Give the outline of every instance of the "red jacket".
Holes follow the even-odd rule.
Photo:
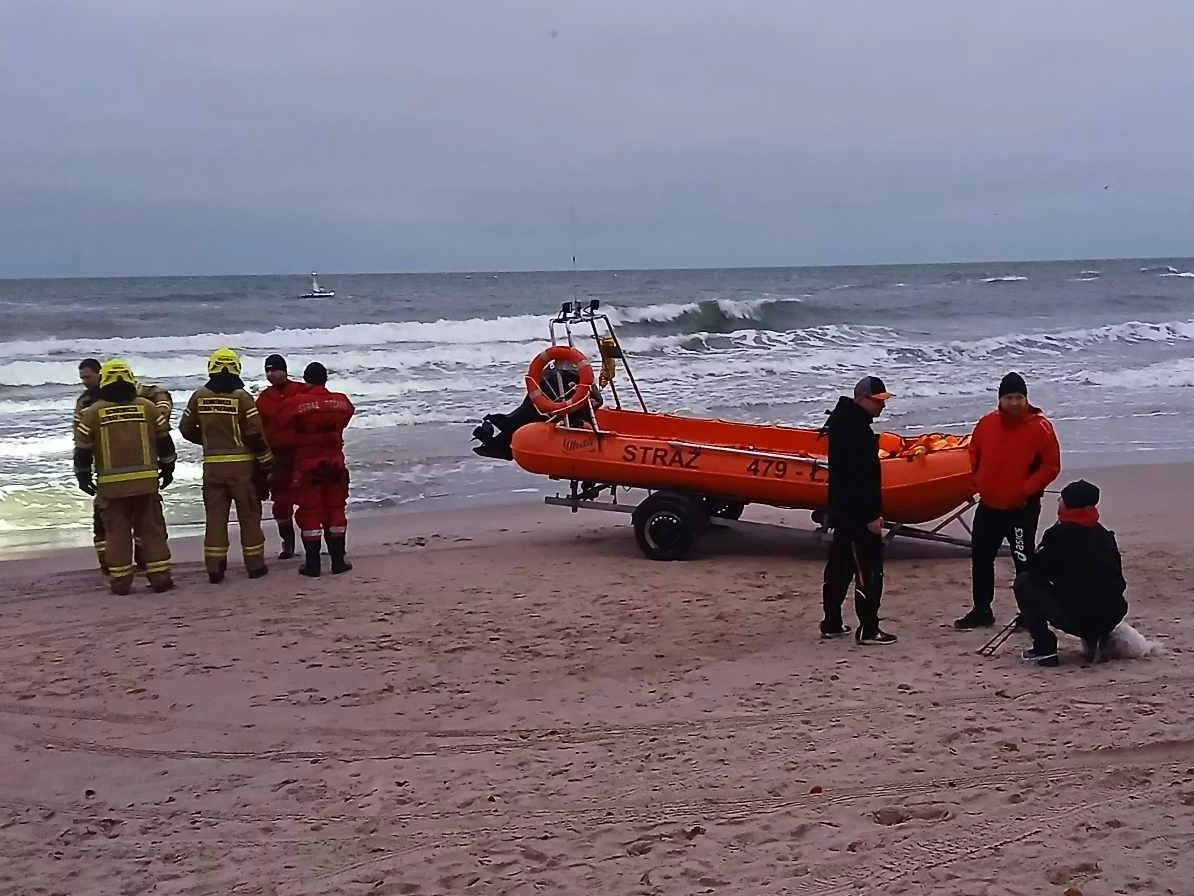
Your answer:
[[[344,469],[343,432],[356,410],[345,394],[329,392],[324,386],[308,386],[305,390],[290,397],[284,402],[276,422],[275,433],[278,443],[283,449],[292,448],[294,452],[294,468],[299,477],[318,468]]]
[[[971,463],[982,503],[996,509],[1018,509],[1042,493],[1058,475],[1061,469],[1060,446],[1052,426],[1039,409],[1031,409],[1020,418],[995,410],[980,419],[973,433],[969,448]]]
[[[284,403],[288,400],[306,391],[309,387],[306,383],[298,380],[288,379],[283,389],[275,385],[270,385],[259,394],[256,400],[256,406],[265,431],[266,438],[272,448],[276,450],[279,446],[275,445],[277,434],[277,425]]]

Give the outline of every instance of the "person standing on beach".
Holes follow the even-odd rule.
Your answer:
[[[872,428],[872,421],[881,414],[890,395],[881,379],[867,375],[855,385],[853,397],[842,396],[823,428],[829,439],[828,460],[829,474],[828,519],[833,535],[823,579],[823,620],[820,625],[821,637],[827,639],[848,635],[851,629],[843,624],[842,609],[851,581],[855,588],[855,609],[858,620],[856,642],[867,645],[885,645],[895,643],[898,637],[879,629],[879,612],[883,586],[883,529],[881,479],[878,438]]]
[[[84,390],[76,400],[73,422],[76,426],[83,411],[99,399],[101,363],[93,358],[86,358],[78,364],[79,377]],[[93,501],[93,542],[101,572],[107,575],[106,548],[107,537],[103,519],[103,500],[98,494]],[[136,396],[150,400],[165,417],[167,424],[170,423],[173,408],[172,399],[169,392],[156,385],[137,383]],[[136,568],[144,570],[146,566],[141,539],[137,537],[134,541],[134,561]]]
[[[146,571],[151,587],[159,593],[173,588],[169,547],[159,491],[173,480],[175,452],[167,418],[153,402],[137,395],[137,382],[127,362],[112,359],[100,368],[96,399],[77,416],[74,427],[74,470],[81,491],[101,499],[103,523],[107,536],[106,562],[110,589],[114,594],[125,595],[131,592],[134,575],[133,536],[142,540]]]
[[[275,427],[278,447],[293,450],[295,494],[298,505],[297,517],[306,558],[298,572],[303,576],[317,577],[321,575],[321,535],[326,541],[333,575],[352,570],[352,564],[345,559],[347,522],[346,513],[349,479],[343,448],[343,433],[354,413],[354,406],[346,395],[329,391],[326,387],[328,374],[324,364],[313,362],[304,369],[304,380],[308,387],[304,392],[296,394],[285,403]]]
[[[265,538],[261,525],[261,501],[267,497],[272,454],[264,435],[259,413],[240,376],[242,362],[232,349],[222,348],[213,353],[208,363],[209,381],[191,396],[180,422],[180,434],[190,442],[201,445],[204,453],[202,489],[205,513],[204,559],[210,582],[216,584],[222,581],[226,571],[229,546],[228,527],[231,506],[235,504],[244,563],[249,578],[261,578],[269,572],[265,559]]]
[[[286,359],[279,354],[271,354],[265,359],[264,369],[270,385],[257,396],[256,404],[267,440],[273,449],[274,459],[269,486],[272,499],[272,514],[277,526],[282,545],[278,559],[294,558],[296,538],[294,524],[294,450],[278,445],[277,425],[284,402],[307,389],[303,382],[289,378]]]
[[[100,362],[92,357],[81,361],[78,366],[79,378],[84,390],[77,398],[73,418],[73,426],[76,431],[83,412],[99,399]],[[103,520],[101,497],[97,494],[93,497],[93,513],[92,517],[93,543],[100,571],[106,576],[108,572],[106,553],[106,532]]]
[[[998,407],[980,419],[973,432],[969,447],[971,466],[978,487],[979,504],[974,513],[972,532],[972,609],[953,623],[957,630],[994,626],[995,559],[1003,542],[1009,542],[1017,575],[1026,569],[1033,553],[1043,492],[1061,471],[1060,446],[1053,428],[1041,410],[1029,403],[1027,385],[1021,374],[1010,372],[1000,381]]]

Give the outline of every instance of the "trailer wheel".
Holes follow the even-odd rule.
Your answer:
[[[680,494],[657,491],[636,507],[632,517],[637,543],[644,555],[653,560],[684,560],[690,553],[698,533],[708,526],[708,514],[698,501]]]
[[[744,502],[739,502],[709,497],[702,498],[702,503],[706,511],[710,516],[732,520],[739,520],[745,508]]]

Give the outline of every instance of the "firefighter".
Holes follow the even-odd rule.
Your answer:
[[[304,576],[318,577],[321,573],[321,536],[325,536],[333,575],[347,572],[353,567],[346,559],[346,508],[349,480],[343,450],[343,432],[355,411],[352,402],[343,394],[326,390],[327,371],[324,365],[314,361],[304,370],[304,380],[308,385],[306,392],[294,396],[284,405],[276,428],[280,445],[293,448],[295,494],[298,505],[297,516],[305,553],[305,561],[299,572]]]
[[[78,364],[79,379],[85,390],[77,398],[73,419],[72,429],[76,432],[84,411],[99,399],[99,383],[101,366],[98,360],[88,357]],[[96,494],[93,500],[93,543],[101,573],[107,576],[108,570],[106,559],[106,536],[102,514],[102,499]]]
[[[272,513],[283,545],[277,559],[288,559],[295,556],[294,499],[293,483],[294,471],[294,450],[277,444],[276,425],[284,402],[307,388],[304,382],[288,378],[286,358],[278,354],[271,354],[265,359],[264,369],[270,385],[257,396],[256,404],[267,440],[275,454],[269,486],[272,498]]]
[[[106,362],[99,371],[97,398],[79,414],[74,427],[74,468],[80,489],[100,499],[103,526],[106,531],[106,561],[111,593],[122,595],[130,593],[134,577],[133,534],[142,540],[147,577],[154,591],[160,593],[173,588],[167,534],[159,491],[172,483],[175,463],[175,451],[167,419],[153,402],[137,396],[137,382],[127,363],[119,359]]]
[[[78,422],[83,411],[98,399],[99,393],[100,362],[92,357],[80,362],[78,368],[80,381],[85,389],[77,398],[74,416],[74,424]],[[93,501],[93,541],[101,573],[107,574],[106,553],[106,536],[102,512],[102,499],[97,495]],[[156,385],[137,383],[137,397],[146,398],[153,402],[169,424],[173,408],[170,393]],[[138,537],[134,542],[134,558],[136,567],[144,571],[146,567],[141,541]]]
[[[263,433],[259,414],[240,377],[241,365],[239,357],[231,349],[223,348],[213,353],[208,362],[209,382],[191,396],[180,422],[180,432],[184,438],[203,447],[204,460],[202,488],[206,527],[204,543],[205,564],[211,584],[222,582],[226,571],[229,546],[228,525],[231,505],[235,504],[239,524],[243,559],[249,578],[266,576],[265,538],[261,525],[261,501],[268,496],[268,478],[272,461],[272,454]]]

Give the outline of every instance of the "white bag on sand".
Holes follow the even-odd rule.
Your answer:
[[[1137,659],[1163,653],[1165,649],[1161,642],[1148,639],[1131,625],[1121,621],[1111,632],[1105,645],[1105,655],[1109,657],[1128,659]]]

